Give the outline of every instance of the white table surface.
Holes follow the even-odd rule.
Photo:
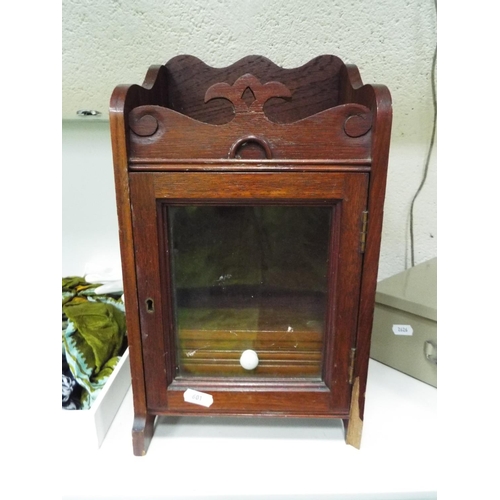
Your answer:
[[[83,466],[77,482],[73,475],[62,485],[63,499],[172,499],[193,500],[207,498],[226,500],[232,499],[311,500],[321,499],[350,500],[415,500],[437,498],[437,434],[436,389],[373,360],[370,360],[362,441],[360,451],[345,444],[341,420],[299,419],[162,417],[159,421],[146,457],[134,457],[132,450],[131,430],[133,417],[132,394],[129,390],[100,449],[78,457],[78,463]],[[87,480],[85,470],[89,471]]]

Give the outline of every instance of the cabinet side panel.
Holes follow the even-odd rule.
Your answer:
[[[361,422],[363,421],[369,354],[374,311],[383,219],[383,211],[385,195],[392,116],[391,96],[387,88],[381,85],[363,86],[359,91],[360,97],[364,95],[371,95],[373,104],[374,120],[372,151],[372,157],[373,161],[368,194],[368,226],[366,238],[366,249],[363,262],[363,273],[358,328],[356,360],[354,371],[355,379],[359,379],[359,415]]]
[[[122,267],[122,275],[126,307],[126,316],[127,334],[129,347],[134,407],[135,414],[145,419],[147,412],[141,338],[138,311],[132,221],[127,163],[127,155],[125,125],[123,115],[120,109],[120,104],[123,97],[119,89],[112,97],[110,117],[110,127],[112,143],[117,210],[119,226],[119,236]]]

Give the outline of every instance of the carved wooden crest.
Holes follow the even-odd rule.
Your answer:
[[[302,77],[298,81],[287,78],[287,72],[296,70],[281,69],[266,61],[260,66],[251,67],[251,72],[243,72],[239,74],[230,67],[223,69],[207,69],[201,66],[191,73],[188,83],[192,89],[192,94],[201,107],[205,106],[216,113],[224,107],[227,121],[222,123],[212,120],[209,111],[198,113],[204,120],[198,119],[184,111],[190,106],[185,95],[178,103],[175,99],[177,90],[174,85],[171,100],[162,105],[142,104],[130,110],[128,120],[131,134],[129,151],[131,164],[140,163],[154,156],[157,161],[166,162],[185,159],[197,160],[210,159],[238,160],[242,157],[237,153],[248,144],[257,145],[262,153],[261,158],[274,161],[297,160],[327,160],[340,161],[356,157],[358,162],[369,161],[371,152],[372,109],[361,103],[345,101],[340,96],[339,80],[331,80],[332,92],[338,94],[335,101],[325,100],[326,107],[318,111],[316,94],[320,79],[319,75],[315,76],[315,85],[307,85],[307,78],[316,71],[322,74],[323,69],[310,62],[302,68]],[[268,112],[280,106],[297,110],[295,115],[303,118],[283,122],[274,110],[269,117]],[[211,102],[218,99],[229,101],[234,109],[234,114],[227,115],[227,104]],[[165,79],[163,85],[169,85],[168,74],[161,72]],[[198,71],[207,72],[204,78],[198,76]],[[267,105],[268,101],[275,98],[279,98]],[[164,95],[170,96],[170,91]],[[295,104],[295,98],[300,100]]]
[[[292,95],[289,89],[283,84],[279,82],[273,81],[262,84],[256,77],[251,74],[245,74],[236,80],[232,86],[227,83],[217,83],[209,87],[205,95],[205,104],[213,99],[220,98],[229,100],[233,105],[236,114],[257,112],[262,113],[264,105],[268,100],[275,97],[284,98],[291,98]]]

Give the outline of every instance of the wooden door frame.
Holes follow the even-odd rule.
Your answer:
[[[248,414],[271,415],[285,412],[290,415],[344,418],[348,415],[350,402],[349,372],[350,350],[355,345],[362,262],[362,256],[359,245],[363,212],[366,208],[368,174],[324,173],[257,173],[130,173],[130,182],[138,297],[138,305],[141,327],[147,413],[163,415],[193,414],[198,415],[237,415]],[[162,281],[160,246],[162,225],[158,219],[158,203],[188,203],[216,203],[221,199],[240,204],[264,203],[317,204],[337,204],[338,249],[335,285],[337,289],[330,295],[328,307],[334,309],[333,323],[328,326],[329,330],[339,332],[327,346],[324,383],[315,383],[304,381],[255,381],[245,383],[241,379],[216,381],[200,378],[180,382],[175,380],[174,353],[172,325],[167,311],[171,310],[168,271],[168,265],[162,264],[167,279]],[[220,404],[209,410],[185,403],[181,397],[187,387],[210,391]],[[154,313],[146,307],[148,301],[154,302]],[[169,335],[157,335],[158,331],[168,331]]]

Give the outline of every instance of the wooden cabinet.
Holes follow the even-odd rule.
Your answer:
[[[135,455],[145,454],[158,415],[276,416],[344,419],[347,443],[360,446],[367,371],[378,261],[391,122],[391,96],[385,86],[363,85],[356,67],[345,65],[336,56],[321,56],[296,69],[282,69],[263,57],[251,55],[226,68],[212,68],[192,56],[178,56],[162,66],[151,66],[143,85],[117,86],[111,98],[110,116],[134,402],[133,446]]]

